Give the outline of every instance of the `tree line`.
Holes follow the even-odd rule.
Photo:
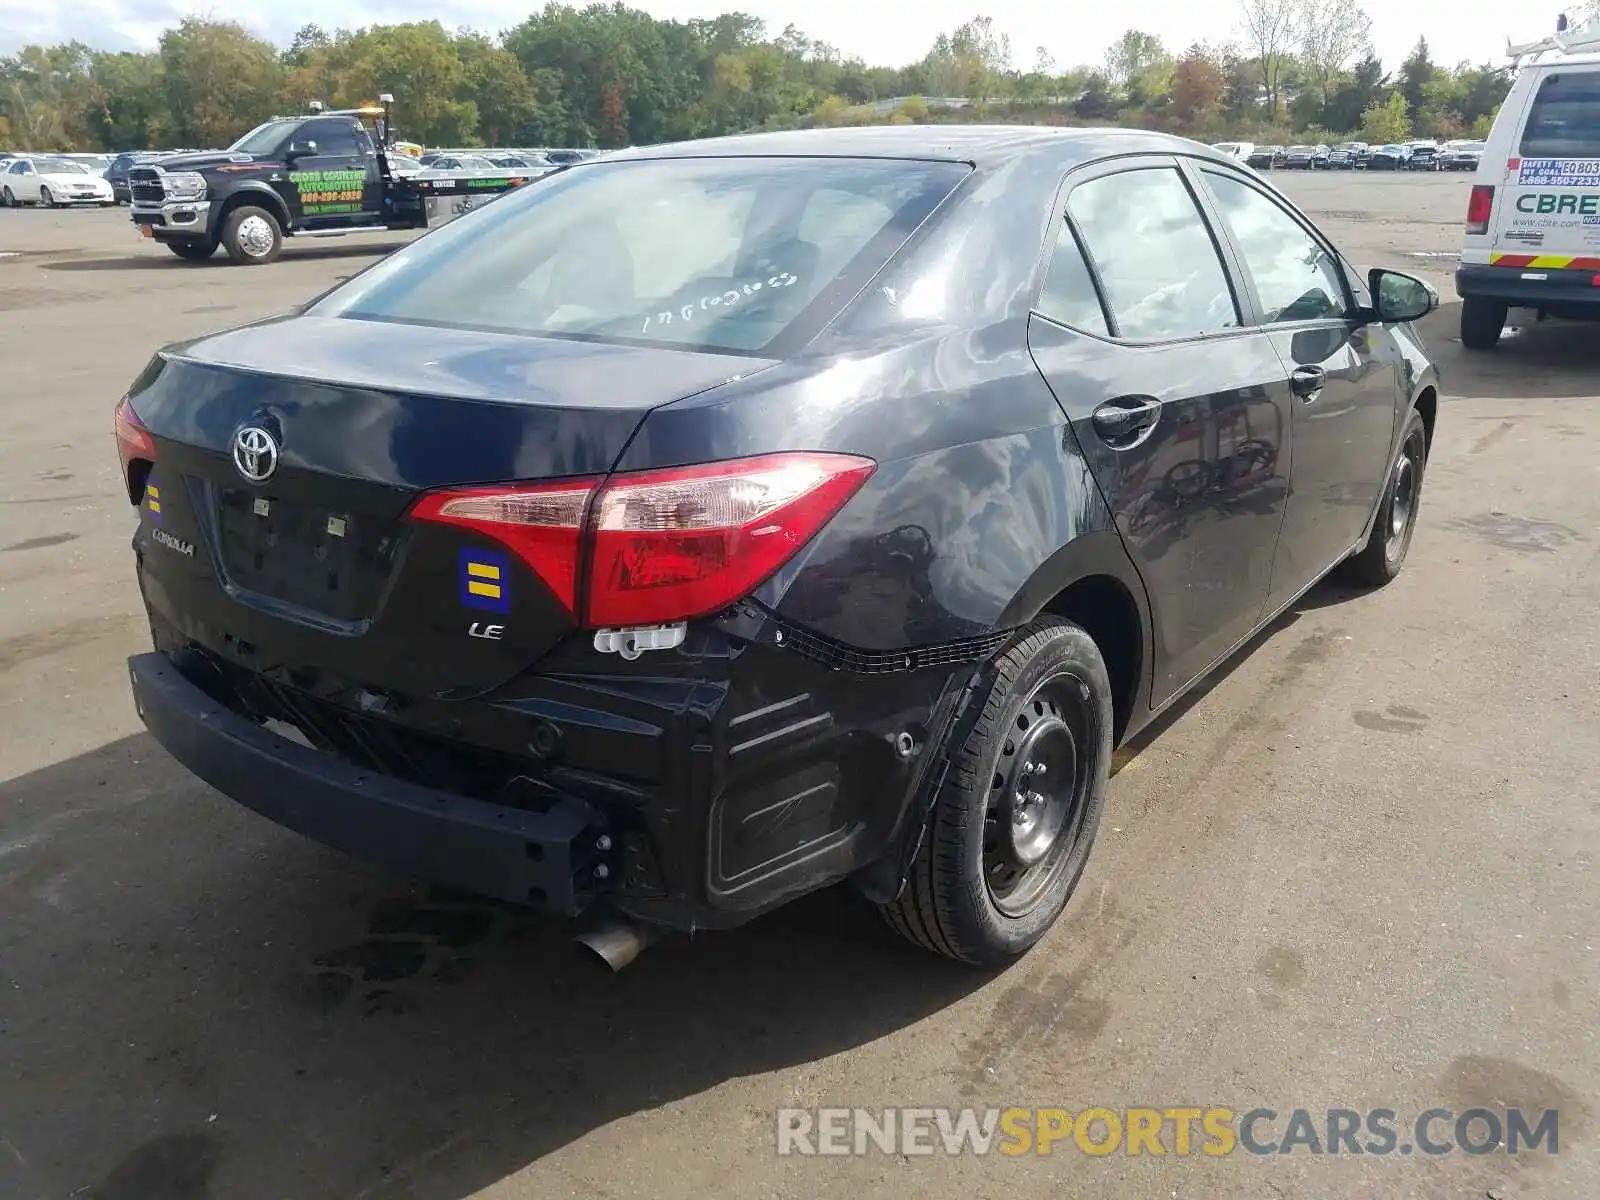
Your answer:
[[[101,51],[79,42],[25,48],[0,60],[0,150],[83,151],[223,146],[272,114],[300,112],[311,99],[349,108],[394,94],[396,131],[426,145],[568,145],[610,147],[744,131],[827,125],[983,120],[1065,124],[1128,124],[1214,139],[1280,141],[1359,136],[1375,142],[1484,133],[1510,84],[1508,73],[1491,65],[1436,65],[1424,38],[1393,73],[1370,50],[1370,20],[1350,0],[1241,0],[1241,39],[1172,50],[1155,34],[1129,29],[1098,62],[1060,68],[1043,46],[1019,65],[1008,37],[981,15],[938,37],[922,60],[904,67],[871,66],[789,27],[773,37],[758,19],[736,12],[684,22],[659,19],[619,2],[579,8],[554,2],[497,37],[427,21],[330,31],[308,24],[283,49],[233,23],[190,17],[164,32],[153,52]]]

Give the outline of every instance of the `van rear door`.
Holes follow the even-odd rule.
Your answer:
[[[1509,149],[1502,191],[1495,204],[1495,224],[1490,263],[1501,266],[1540,269],[1600,270],[1600,65],[1589,64],[1579,67],[1551,69],[1538,81],[1518,138]]]

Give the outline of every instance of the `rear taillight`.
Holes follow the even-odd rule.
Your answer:
[[[569,480],[558,484],[508,488],[474,488],[431,493],[420,498],[409,513],[414,519],[462,527],[495,539],[514,551],[550,588],[570,612],[574,610],[579,562],[579,547],[586,506],[595,488],[595,480]]]
[[[831,519],[875,469],[871,461],[842,455],[797,453],[617,476],[606,484],[595,503],[586,623],[597,628],[668,623],[712,613],[740,599],[773,574]]]
[[[1491,185],[1474,185],[1470,194],[1466,220],[1466,234],[1471,235],[1480,235],[1487,234],[1492,213],[1495,188]]]
[[[452,490],[422,496],[409,512],[412,519],[461,526],[505,544],[537,573],[585,627],[598,628],[665,624],[713,613],[743,598],[785,564],[837,513],[876,468],[871,460],[838,454],[786,453],[727,462],[614,475],[597,488],[593,479],[546,485]],[[582,613],[575,602],[580,575],[587,581]]]
[[[139,504],[143,479],[135,479],[137,462],[154,463],[156,451],[152,436],[142,423],[133,409],[128,398],[124,397],[119,402],[114,414],[114,428],[125,485],[128,491],[131,503]]]

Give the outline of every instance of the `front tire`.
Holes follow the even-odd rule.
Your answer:
[[[1378,587],[1385,585],[1399,574],[1405,562],[1414,533],[1418,516],[1427,456],[1426,428],[1421,415],[1413,410],[1409,416],[1396,458],[1386,479],[1384,494],[1366,546],[1342,565],[1341,572],[1346,580],[1359,586]]]
[[[1484,298],[1470,297],[1463,300],[1460,318],[1460,335],[1463,346],[1475,350],[1492,350],[1498,346],[1508,313],[1509,307],[1506,303]]]
[[[283,240],[281,230],[275,218],[266,210],[252,206],[242,206],[231,211],[225,219],[221,236],[221,243],[234,263],[246,265],[261,265],[274,261],[281,252]]]
[[[41,186],[40,193],[40,205],[46,208],[52,208],[56,207],[55,199],[47,186]]]
[[[909,941],[950,958],[983,967],[999,967],[1025,953],[1043,937],[1060,915],[1086,864],[1100,818],[1111,763],[1113,718],[1110,681],[1099,648],[1081,627],[1056,618],[1043,618],[1024,629],[991,663],[987,692],[973,698],[980,714],[964,744],[953,750],[948,774],[936,801],[904,891],[882,909],[889,924]]]

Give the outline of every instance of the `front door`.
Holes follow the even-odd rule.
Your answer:
[[[1269,607],[1290,601],[1345,556],[1361,540],[1387,474],[1396,421],[1400,361],[1398,349],[1381,326],[1363,324],[1338,257],[1317,234],[1259,185],[1226,168],[1206,166],[1198,172],[1236,249],[1263,328],[1267,331],[1290,379],[1294,453],[1292,488],[1273,572]]]
[[[1154,626],[1152,703],[1160,704],[1251,633],[1264,608],[1288,491],[1291,404],[1286,373],[1268,333],[1245,327],[1223,260],[1189,184],[1173,159],[1142,159],[1083,176],[1074,183],[1030,332],[1032,354],[1062,406],[1147,590]]]
[[[287,174],[292,215],[297,226],[314,229],[320,225],[348,225],[365,213],[379,214],[378,193],[380,188],[376,152],[368,135],[356,119],[332,116],[306,122],[297,133],[289,151],[292,157]]]

